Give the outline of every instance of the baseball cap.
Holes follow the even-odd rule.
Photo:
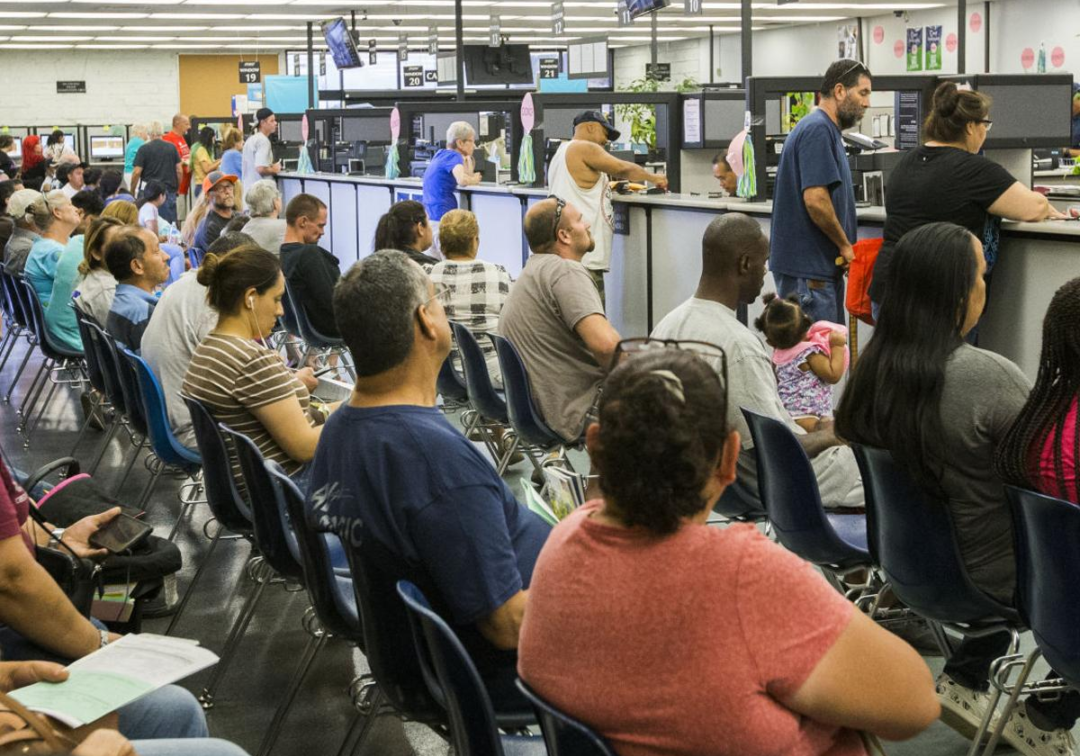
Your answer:
[[[209,192],[218,184],[224,181],[231,182],[235,184],[238,179],[237,175],[227,174],[221,171],[211,171],[204,180],[202,186],[204,192]]]
[[[89,164],[84,162],[61,162],[56,169],[56,178],[62,182],[66,182],[69,174],[78,168],[85,169],[89,167]]]
[[[260,123],[275,114],[270,108],[264,107],[258,110],[255,115],[256,123]]]
[[[573,124],[575,127],[584,123],[598,123],[604,126],[606,130],[609,141],[617,141],[621,133],[615,129],[602,112],[598,111],[585,111],[574,117]]]
[[[9,197],[7,205],[7,211],[10,216],[16,220],[20,220],[24,218],[31,204],[36,200],[42,197],[42,192],[31,189],[23,189],[15,192]]]

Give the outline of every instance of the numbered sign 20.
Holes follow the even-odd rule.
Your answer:
[[[403,82],[403,86],[407,88],[415,88],[424,86],[424,71],[422,66],[405,66],[402,68]]]

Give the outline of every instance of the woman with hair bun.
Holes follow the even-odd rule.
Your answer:
[[[997,256],[1000,220],[1036,221],[1065,217],[1052,207],[1046,197],[1027,188],[1000,165],[979,154],[993,123],[990,117],[991,99],[983,93],[959,88],[952,82],[944,82],[935,91],[931,111],[925,123],[926,144],[907,152],[893,170],[886,189],[886,215],[883,244],[875,264],[870,293],[876,314],[890,287],[890,262],[897,243],[909,230],[934,222],[953,222],[969,230],[983,245],[989,275]]]
[[[553,705],[597,730],[621,756],[762,756],[774,754],[865,756],[860,730],[890,739],[909,739],[930,725],[940,714],[931,677],[920,656],[902,640],[877,625],[832,588],[813,567],[768,540],[749,524],[720,529],[705,525],[712,507],[736,475],[739,435],[727,427],[727,391],[717,372],[701,356],[653,341],[658,348],[631,352],[605,381],[597,422],[586,430],[588,449],[599,476],[602,499],[586,503],[553,529],[534,567],[520,638],[518,671],[524,681]],[[710,359],[723,359],[717,346]],[[680,347],[699,349],[696,341]]]
[[[319,410],[312,407],[309,393],[318,383],[310,367],[291,372],[278,353],[263,344],[283,312],[284,279],[279,258],[254,244],[247,244],[221,256],[208,253],[198,271],[197,282],[207,287],[207,302],[218,314],[217,325],[195,350],[181,392],[204,403],[216,420],[253,439],[265,458],[276,461],[303,486],[325,420],[333,406]],[[233,475],[242,490],[243,479],[237,458],[232,459]]]

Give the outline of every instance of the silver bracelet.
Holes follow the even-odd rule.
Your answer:
[[[100,645],[99,649],[106,647],[109,643],[109,634],[107,630],[99,630],[100,636]]]

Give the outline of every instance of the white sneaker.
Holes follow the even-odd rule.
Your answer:
[[[973,739],[978,730],[989,703],[990,694],[965,687],[955,681],[943,672],[936,681],[936,690],[941,708],[941,721],[968,739]],[[992,732],[1000,717],[995,711],[988,729]]]
[[[1070,731],[1064,728],[1052,730],[1043,730],[1034,725],[1029,718],[1026,711],[1026,701],[1018,703],[1003,732],[1002,739],[1019,753],[1029,756],[1075,756],[1075,742]]]

